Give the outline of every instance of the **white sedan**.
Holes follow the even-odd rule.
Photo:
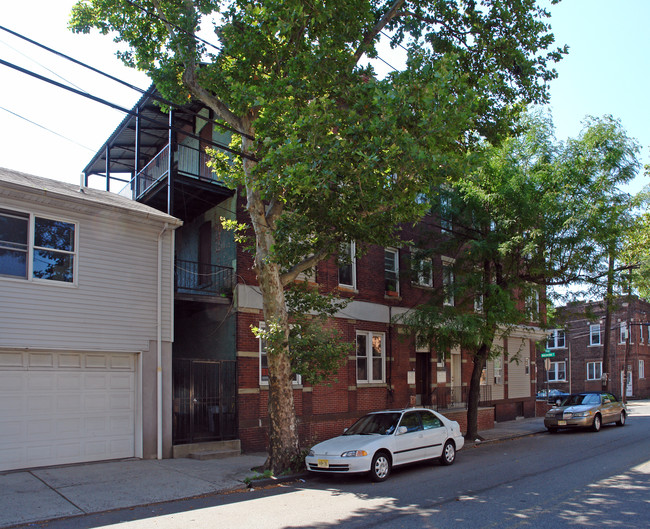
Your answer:
[[[464,440],[459,424],[434,411],[420,408],[414,408],[403,410],[390,410],[371,413],[361,418],[341,435],[313,446],[306,458],[307,469],[312,472],[331,473],[360,473],[369,472],[373,481],[382,481],[388,478],[393,466],[437,458],[445,465],[451,465],[455,460],[456,452],[464,446]]]

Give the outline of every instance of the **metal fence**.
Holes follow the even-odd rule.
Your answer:
[[[224,266],[178,259],[175,261],[175,286],[176,292],[190,294],[231,295],[233,287],[233,268]]]
[[[465,386],[441,387],[440,386],[433,389],[431,396],[431,401],[429,405],[438,410],[458,408],[467,408],[469,391],[469,387]],[[491,393],[491,386],[486,385],[482,385],[480,389],[479,406],[489,406],[492,400]]]

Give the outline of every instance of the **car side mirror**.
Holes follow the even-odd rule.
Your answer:
[[[408,430],[406,426],[400,426],[397,428],[396,435],[401,435],[407,433]]]
[[[347,432],[349,428],[347,428],[347,427],[343,429],[343,433],[346,433]]]

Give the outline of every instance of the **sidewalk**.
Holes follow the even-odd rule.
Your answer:
[[[244,479],[251,478],[256,474],[250,469],[263,465],[267,454],[260,453],[222,459],[200,461],[192,459],[134,460],[82,464],[12,472],[0,473],[0,529],[17,525],[157,503],[248,488]],[[526,436],[544,431],[543,417],[497,423],[494,429],[479,432],[480,441],[467,444],[477,446],[486,443]]]

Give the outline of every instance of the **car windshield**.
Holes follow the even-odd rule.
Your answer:
[[[361,418],[350,427],[343,435],[370,435],[374,434],[385,435],[389,435],[394,432],[401,415],[398,411],[393,413],[380,413],[367,415]]]
[[[599,395],[595,394],[581,394],[577,395],[571,395],[565,399],[565,401],[561,404],[564,406],[587,405],[596,405],[600,403],[600,399]]]

